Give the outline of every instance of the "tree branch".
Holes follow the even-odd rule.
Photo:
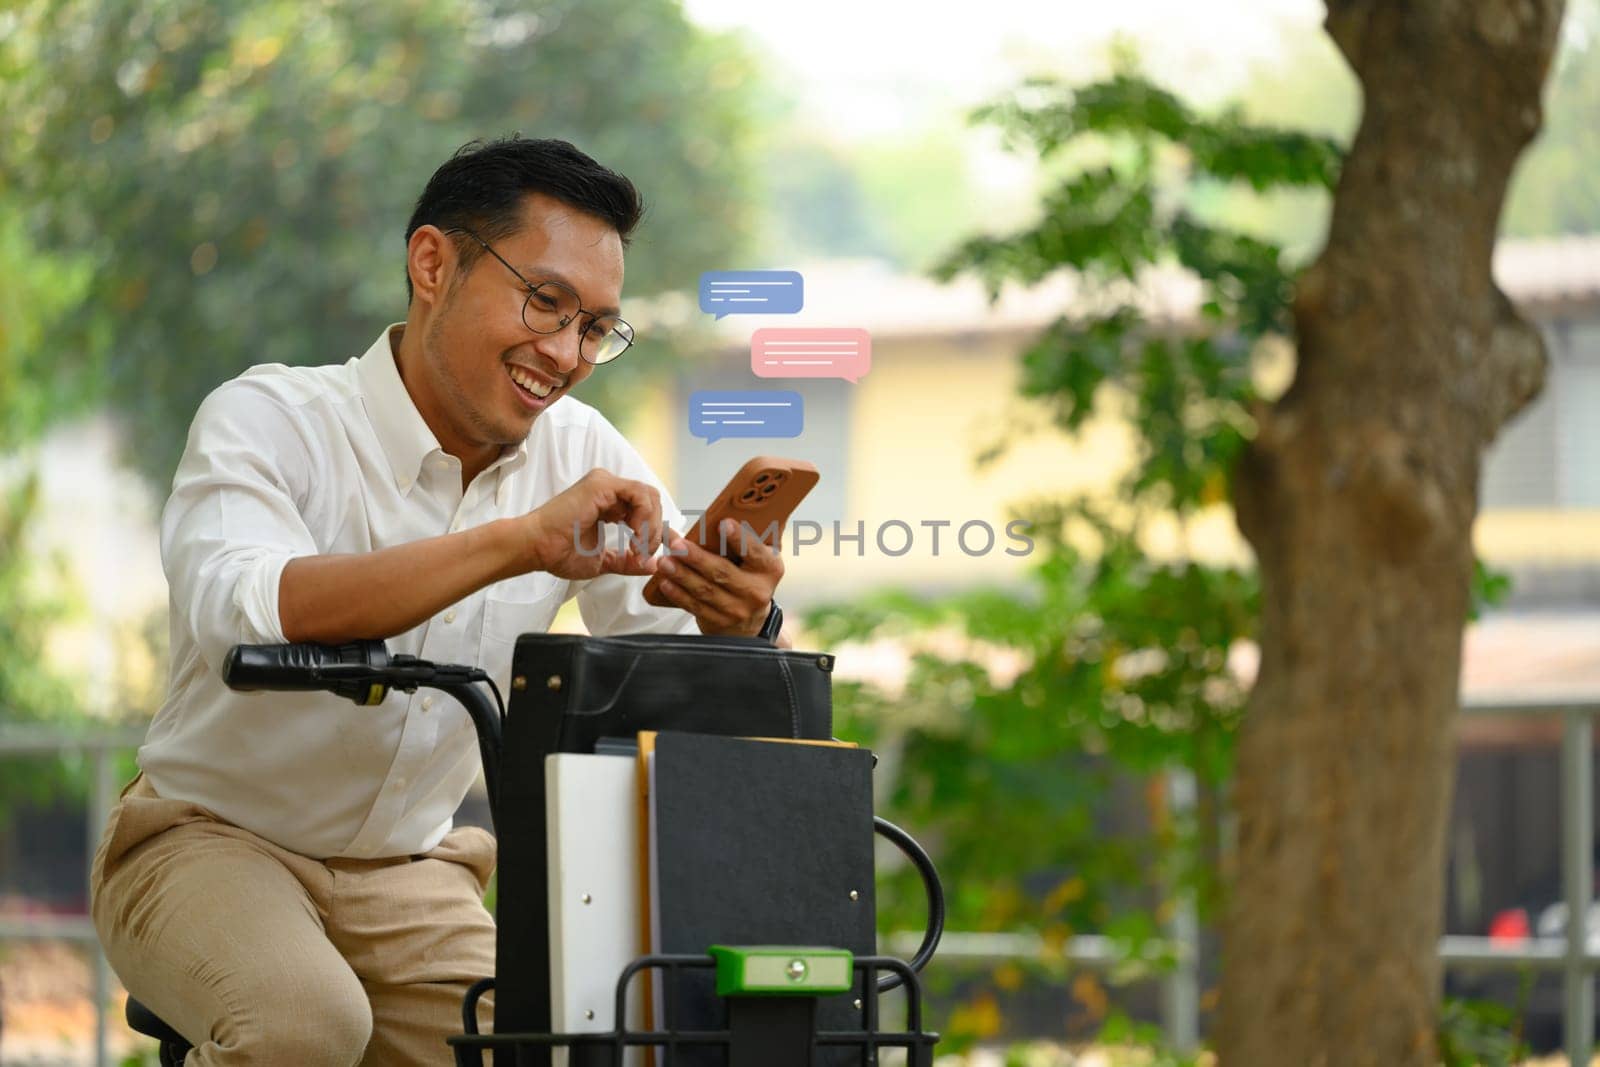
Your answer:
[[[1486,393],[1490,407],[1484,414],[1484,445],[1492,441],[1500,429],[1540,393],[1544,385],[1548,362],[1543,337],[1538,328],[1521,317],[1497,285],[1491,290],[1496,304],[1489,340],[1483,355],[1489,377]]]

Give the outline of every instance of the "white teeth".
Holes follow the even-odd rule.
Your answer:
[[[546,397],[553,391],[553,387],[537,381],[515,366],[508,367],[511,376],[516,383],[528,391],[541,398]]]

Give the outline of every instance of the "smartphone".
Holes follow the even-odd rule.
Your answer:
[[[714,499],[690,531],[679,536],[739,564],[740,539],[758,540],[776,548],[785,524],[794,510],[820,478],[817,468],[807,461],[769,456],[758,456],[745,463]],[[649,604],[661,607],[676,606],[659,595],[660,575],[652,575],[644,587],[644,597]],[[741,523],[740,533],[725,539],[720,534],[721,522],[731,518]],[[675,538],[669,534],[663,541],[668,543]]]

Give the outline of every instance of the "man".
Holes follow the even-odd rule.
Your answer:
[[[355,360],[321,368],[256,367],[211,393],[197,413],[162,521],[163,559],[171,590],[171,671],[168,695],[139,754],[141,772],[112,814],[91,875],[93,917],[110,962],[130,992],[196,1045],[188,1064],[383,1065],[449,1062],[444,1037],[459,1030],[459,999],[471,981],[494,972],[493,922],[480,902],[495,860],[491,835],[450,821],[477,771],[475,736],[462,708],[436,693],[393,694],[378,708],[363,708],[327,694],[236,694],[218,676],[232,644],[388,638],[390,650],[483,666],[505,686],[516,635],[547,629],[561,603],[575,595],[590,631],[774,635],[781,557],[752,543],[740,568],[678,539],[658,558],[664,529],[688,525],[640,456],[598,412],[566,394],[629,347],[634,334],[619,314],[625,244],[642,211],[633,184],[562,141],[516,139],[465,146],[426,185],[407,229],[408,314]],[[645,604],[641,586],[659,568],[671,609]],[[601,551],[602,523],[626,524],[633,536]]]

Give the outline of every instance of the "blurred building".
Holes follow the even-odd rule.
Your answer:
[[[1073,299],[1063,281],[1005,294],[993,307],[979,284],[967,278],[948,284],[897,274],[871,262],[817,264],[805,269],[805,309],[793,316],[730,316],[717,324],[726,346],[684,376],[631,427],[631,435],[687,506],[704,503],[748,456],[762,451],[812,460],[824,478],[797,516],[819,522],[831,536],[786,555],[788,599],[799,604],[887,583],[931,590],[1017,577],[1029,561],[997,550],[974,558],[953,542],[955,528],[979,520],[1003,532],[1011,505],[1032,496],[1106,485],[1128,462],[1129,431],[1113,419],[1098,420],[1076,442],[1051,429],[1039,408],[1016,399],[1019,354]],[[1501,243],[1495,265],[1500,284],[1546,336],[1551,365],[1544,393],[1497,439],[1487,458],[1476,539],[1485,561],[1514,578],[1510,610],[1600,612],[1600,236]],[[748,338],[755,329],[771,326],[863,326],[873,335],[872,369],[857,382],[761,379],[749,371]],[[805,399],[805,434],[794,440],[722,440],[709,444],[689,433],[687,396],[696,389],[798,390]],[[1246,559],[1247,552],[1225,511],[1189,530],[1189,547],[1212,558]],[[1198,304],[1198,286],[1175,274],[1154,279],[1151,312],[1181,322]],[[879,526],[899,519],[916,533],[908,552],[891,556],[874,543]],[[996,464],[980,469],[974,458],[1004,433],[1042,426]],[[848,533],[864,524],[865,552],[847,541],[835,556],[830,528],[837,519]],[[936,554],[926,521],[950,520]],[[886,546],[898,550],[905,534],[888,530]]]

